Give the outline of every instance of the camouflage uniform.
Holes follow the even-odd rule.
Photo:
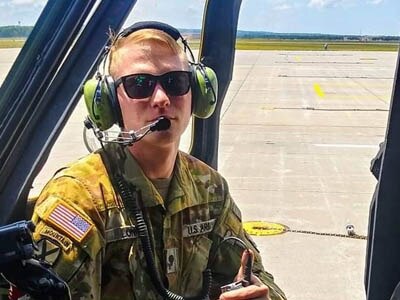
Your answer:
[[[157,270],[166,287],[175,293],[186,296],[193,296],[200,293],[202,285],[202,273],[207,267],[211,268],[213,276],[213,286],[211,299],[218,299],[219,286],[232,282],[238,270],[243,249],[237,245],[227,241],[217,248],[222,239],[227,236],[237,236],[256,252],[256,256],[253,271],[270,289],[271,299],[285,299],[284,294],[274,282],[272,276],[263,270],[261,259],[250,238],[242,228],[240,212],[229,195],[227,183],[218,173],[200,161],[182,152],[178,153],[174,171],[166,201],[164,201],[150,180],[145,176],[137,163],[126,148],[108,144],[108,159],[98,153],[90,154],[58,172],[46,186],[37,201],[32,219],[37,226],[33,237],[46,249],[43,255],[52,264],[55,271],[68,282],[73,299],[162,299],[155,290],[148,274],[142,246],[128,212],[113,187],[109,176],[110,166],[106,161],[113,161],[123,173],[126,181],[132,183],[141,190],[144,213],[148,221],[150,236],[155,254],[154,259]]]

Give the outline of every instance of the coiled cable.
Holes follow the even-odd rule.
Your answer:
[[[153,257],[153,253],[149,236],[147,225],[144,219],[144,217],[139,205],[139,199],[141,199],[141,192],[134,185],[130,185],[120,174],[114,176],[116,186],[119,193],[126,208],[130,214],[135,220],[139,238],[141,242],[143,251],[148,268],[148,272],[154,286],[157,291],[164,299],[173,300],[208,300],[212,281],[212,274],[210,269],[203,270],[203,284],[202,289],[199,295],[192,297],[184,297],[176,294],[166,288],[161,280],[156,268]]]

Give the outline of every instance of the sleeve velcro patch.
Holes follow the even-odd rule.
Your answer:
[[[61,254],[60,247],[54,243],[53,242],[53,241],[46,238],[43,238],[37,242],[37,249],[35,252],[36,256],[39,260],[43,260],[45,261],[52,266],[53,266],[55,262]]]
[[[79,243],[83,240],[90,231],[94,225],[91,221],[82,216],[82,215],[69,205],[62,203],[57,203],[52,209],[47,217],[47,221],[56,228],[61,231]]]
[[[240,222],[242,221],[242,217],[240,209],[238,207],[232,199],[232,204],[231,209],[234,215],[238,218]]]
[[[60,234],[59,232],[48,226],[44,225],[42,229],[39,232],[41,236],[47,237],[54,241],[55,241],[62,247],[64,251],[69,251],[72,247],[72,242],[69,238],[64,235]]]

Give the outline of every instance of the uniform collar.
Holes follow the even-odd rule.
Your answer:
[[[129,182],[137,187],[141,191],[143,204],[146,207],[151,207],[155,206],[160,205],[164,207],[164,203],[162,198],[153,184],[150,179],[147,178],[140,166],[134,157],[130,152],[128,147],[124,147],[123,149],[125,156],[122,164],[123,172],[125,179]]]
[[[122,174],[125,180],[138,188],[141,192],[143,205],[146,207],[151,207],[159,205],[163,206],[163,202],[162,198],[150,180],[147,178],[136,160],[130,152],[128,148],[114,143],[109,143],[104,146],[105,150],[104,151],[105,163],[108,167],[107,168],[113,178],[118,174]]]
[[[160,205],[166,208],[167,214],[172,215],[188,207],[197,205],[208,200],[198,189],[196,183],[203,180],[200,175],[193,174],[189,164],[190,160],[194,158],[187,154],[180,151],[178,152],[174,168],[173,175],[170,185],[168,196],[164,204],[162,197],[153,184],[146,176],[138,163],[127,147],[122,147],[115,144],[108,144],[106,149],[108,153],[112,155],[113,161],[117,162],[119,168],[128,182],[134,185],[141,190],[143,205],[149,207]],[[209,178],[204,178],[204,180],[209,180]]]
[[[171,183],[169,196],[168,197],[168,213],[172,215],[189,207],[205,203],[208,201],[208,195],[204,195],[199,187],[202,185],[202,174],[196,174],[196,170],[193,170],[193,165],[191,168],[190,165],[191,161],[196,161],[196,159],[186,153],[179,151],[176,160],[173,179]],[[210,181],[210,176],[205,175],[207,181]]]

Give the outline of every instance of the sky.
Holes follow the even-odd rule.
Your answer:
[[[370,35],[400,35],[400,0],[242,0],[238,26],[238,30],[268,31],[286,33],[314,33]],[[201,25],[205,0],[138,0],[127,20],[127,24],[143,20],[156,20],[166,22],[178,28],[199,29]],[[47,0],[0,0],[0,26],[13,25],[34,25]],[[231,1],[229,0],[217,0],[221,1]]]

